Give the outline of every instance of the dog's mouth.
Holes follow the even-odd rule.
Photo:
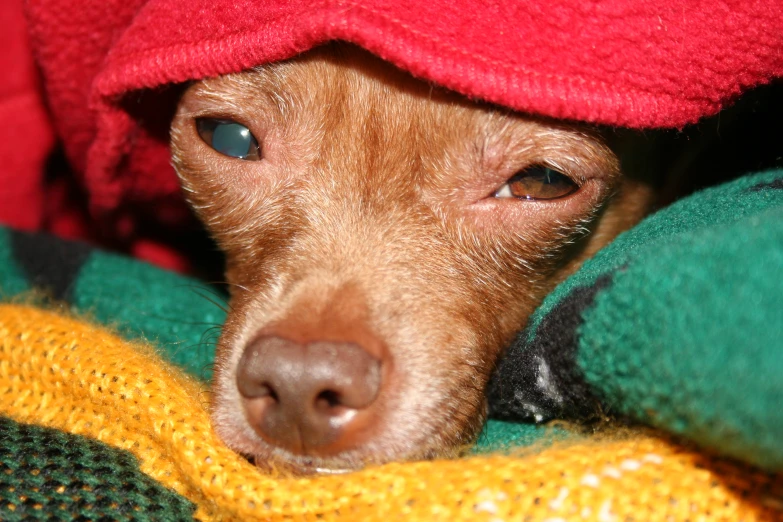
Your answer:
[[[458,458],[468,454],[478,436],[478,431],[473,436],[465,438],[459,443],[436,445],[422,443],[399,453],[379,451],[377,447],[373,450],[364,447],[330,456],[322,456],[294,453],[278,447],[268,447],[256,454],[244,454],[245,458],[263,472],[275,475],[298,477],[305,477],[319,475],[339,475],[353,473],[370,467],[379,466],[392,462],[426,461],[443,458]]]

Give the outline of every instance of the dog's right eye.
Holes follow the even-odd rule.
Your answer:
[[[525,200],[553,200],[568,196],[579,190],[579,185],[573,181],[568,176],[546,166],[535,165],[517,173],[493,194],[495,198],[513,198]]]
[[[226,156],[246,160],[261,160],[260,148],[256,139],[248,128],[241,124],[231,120],[208,118],[198,118],[195,123],[199,135],[204,142],[218,152]]]

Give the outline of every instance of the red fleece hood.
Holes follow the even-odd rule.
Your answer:
[[[167,133],[176,98],[167,85],[237,71],[264,63],[288,58],[335,38],[352,42],[420,77],[464,94],[519,110],[555,117],[629,127],[680,127],[716,112],[745,89],[783,75],[783,5],[780,0],[592,0],[540,0],[506,1],[467,0],[271,1],[235,0],[106,0],[98,3],[73,0],[29,0],[27,13],[35,55],[42,70],[48,105],[67,155],[86,191],[92,217],[110,223],[114,233],[132,240],[141,218],[175,226],[187,219],[169,159]]]

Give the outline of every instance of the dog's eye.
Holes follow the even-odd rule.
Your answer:
[[[494,193],[494,197],[501,198],[513,198],[529,200],[550,200],[565,197],[577,191],[580,187],[567,176],[545,166],[532,166],[516,174]]]
[[[230,157],[246,160],[259,160],[261,157],[258,142],[249,129],[243,125],[230,120],[207,118],[198,118],[196,122],[197,131],[202,140],[218,152]]]

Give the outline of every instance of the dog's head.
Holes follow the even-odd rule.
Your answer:
[[[581,126],[526,117],[464,98],[419,81],[355,48],[332,45],[287,62],[196,83],[184,93],[172,129],[173,160],[189,200],[227,256],[227,278],[232,290],[229,315],[218,347],[213,420],[225,443],[260,462],[278,462],[302,471],[355,468],[373,462],[451,454],[471,443],[483,423],[485,408],[484,390],[498,355],[546,292],[585,258],[644,213],[646,189],[621,177],[618,160],[597,134]]]

